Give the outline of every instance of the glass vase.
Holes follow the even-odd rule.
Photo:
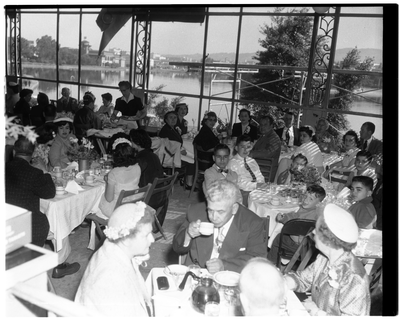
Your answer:
[[[86,170],[89,170],[90,166],[90,161],[87,159],[80,159],[78,163],[79,167],[79,172]]]

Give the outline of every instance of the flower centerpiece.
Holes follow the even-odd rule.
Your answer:
[[[36,139],[38,136],[35,132],[33,126],[24,126],[16,122],[17,121],[16,116],[12,116],[14,117],[6,117],[5,130],[6,128],[6,136],[7,138],[17,140],[20,135],[24,136],[30,141],[34,144],[36,143]]]
[[[321,183],[321,175],[318,170],[314,165],[310,164],[309,164],[300,170],[294,169],[290,169],[291,175],[291,181],[295,184],[304,184],[307,186],[314,184],[316,184],[320,185]]]
[[[78,139],[70,137],[70,146],[67,152],[68,158],[72,161],[77,161],[79,165],[79,171],[81,171],[89,169],[91,161],[98,159],[98,153],[94,149],[93,144],[87,139],[83,137],[80,143]]]

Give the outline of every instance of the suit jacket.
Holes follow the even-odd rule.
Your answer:
[[[294,144],[295,146],[299,146],[301,145],[300,138],[300,134],[299,129],[293,126],[294,140]],[[275,131],[280,139],[283,140],[282,138],[283,130],[285,128],[281,128],[276,130]]]
[[[239,208],[226,235],[220,250],[219,257],[222,260],[225,270],[235,271],[240,273],[247,261],[253,257],[259,256],[266,257],[266,251],[267,245],[264,239],[264,229],[263,220],[253,212],[239,204]],[[213,235],[209,236],[200,236],[191,240],[187,247],[183,246],[187,228],[190,223],[199,219],[204,222],[209,222],[206,207],[206,203],[202,202],[190,207],[185,221],[181,226],[175,235],[173,241],[173,248],[175,252],[181,255],[189,253],[184,264],[188,265],[198,263],[202,268],[206,268],[206,263],[210,258],[212,253],[214,240]]]
[[[372,155],[382,154],[383,150],[383,142],[373,137],[367,149]],[[361,141],[361,145],[360,143],[361,148],[361,150],[364,142],[365,141]]]
[[[233,125],[232,132],[232,137],[238,137],[242,135],[242,124],[240,123],[236,123]],[[251,138],[252,141],[257,140],[258,136],[258,129],[256,126],[249,124],[250,128],[250,130],[248,134]]]
[[[14,159],[6,163],[5,182],[6,191],[5,196],[6,203],[18,206],[28,210],[32,212],[32,243],[43,247],[48,234],[49,228],[49,223],[46,215],[40,212],[40,198],[47,199],[54,198],[55,194],[55,186],[50,174],[44,174],[42,170],[32,167],[26,160],[16,157]]]

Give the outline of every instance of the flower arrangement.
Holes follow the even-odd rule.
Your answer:
[[[339,287],[338,276],[337,272],[332,267],[328,273],[329,278],[328,282],[333,288],[338,289]]]
[[[15,122],[14,121],[16,117],[17,116],[12,116],[14,117],[6,117],[6,137],[15,139],[16,141],[18,138],[18,136],[22,135],[24,136],[30,141],[35,144],[36,140],[38,136],[34,131],[32,126],[24,126]]]
[[[310,164],[309,164],[300,170],[294,169],[290,169],[292,179],[292,182],[304,183],[308,186],[314,184],[321,184],[321,175],[318,170],[314,165]]]
[[[67,152],[68,157],[71,161],[88,160],[93,160],[97,159],[98,155],[96,151],[95,152],[94,147],[92,144],[88,139],[82,137],[82,141],[80,145],[79,142],[77,138],[74,138],[70,137],[70,147]]]

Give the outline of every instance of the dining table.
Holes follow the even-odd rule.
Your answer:
[[[196,311],[192,305],[191,296],[196,285],[190,281],[191,277],[189,277],[183,290],[179,290],[178,287],[181,281],[177,281],[167,272],[165,272],[165,268],[156,267],[151,269],[146,280],[146,287],[152,299],[153,305],[153,313],[155,317],[205,317],[205,314]],[[216,284],[220,296],[219,311],[219,317],[243,316],[240,306],[239,298],[235,299],[234,303],[232,299],[228,299],[227,288]],[[280,309],[280,315],[298,316],[298,317],[310,315],[292,290],[288,290],[285,302]],[[169,285],[168,290],[159,290],[157,284],[157,278],[163,276],[167,277]],[[201,276],[212,277],[206,269],[201,269]]]
[[[343,156],[334,151],[329,152],[331,153],[326,153],[322,152],[323,162],[323,167],[329,166],[336,162],[343,160]],[[285,151],[281,151],[280,157],[279,158],[279,162],[283,159],[290,159],[296,152],[296,147],[293,147],[289,149],[291,150]]]
[[[96,213],[100,210],[98,206],[102,195],[105,190],[105,184],[102,175],[95,175],[94,183],[90,185],[84,182],[84,178],[76,178],[74,181],[80,186],[81,190],[76,193],[67,192],[62,195],[57,195],[51,199],[40,199],[40,211],[46,214],[49,222],[54,250],[65,258],[69,255],[70,250],[69,236],[73,230],[81,224],[89,213]],[[68,181],[58,180],[65,185]]]
[[[262,189],[256,189],[250,192],[248,200],[248,208],[262,218],[267,218],[269,215],[269,233],[268,235],[270,239],[268,245],[270,248],[270,243],[272,243],[273,239],[272,235],[279,233],[283,225],[283,224],[276,222],[276,216],[280,213],[286,213],[296,211],[299,209],[299,202],[292,202],[291,197],[284,197],[280,195],[280,191],[289,188],[285,185],[278,185],[272,184],[268,190]],[[272,198],[277,197],[279,200],[279,204],[272,204]]]

